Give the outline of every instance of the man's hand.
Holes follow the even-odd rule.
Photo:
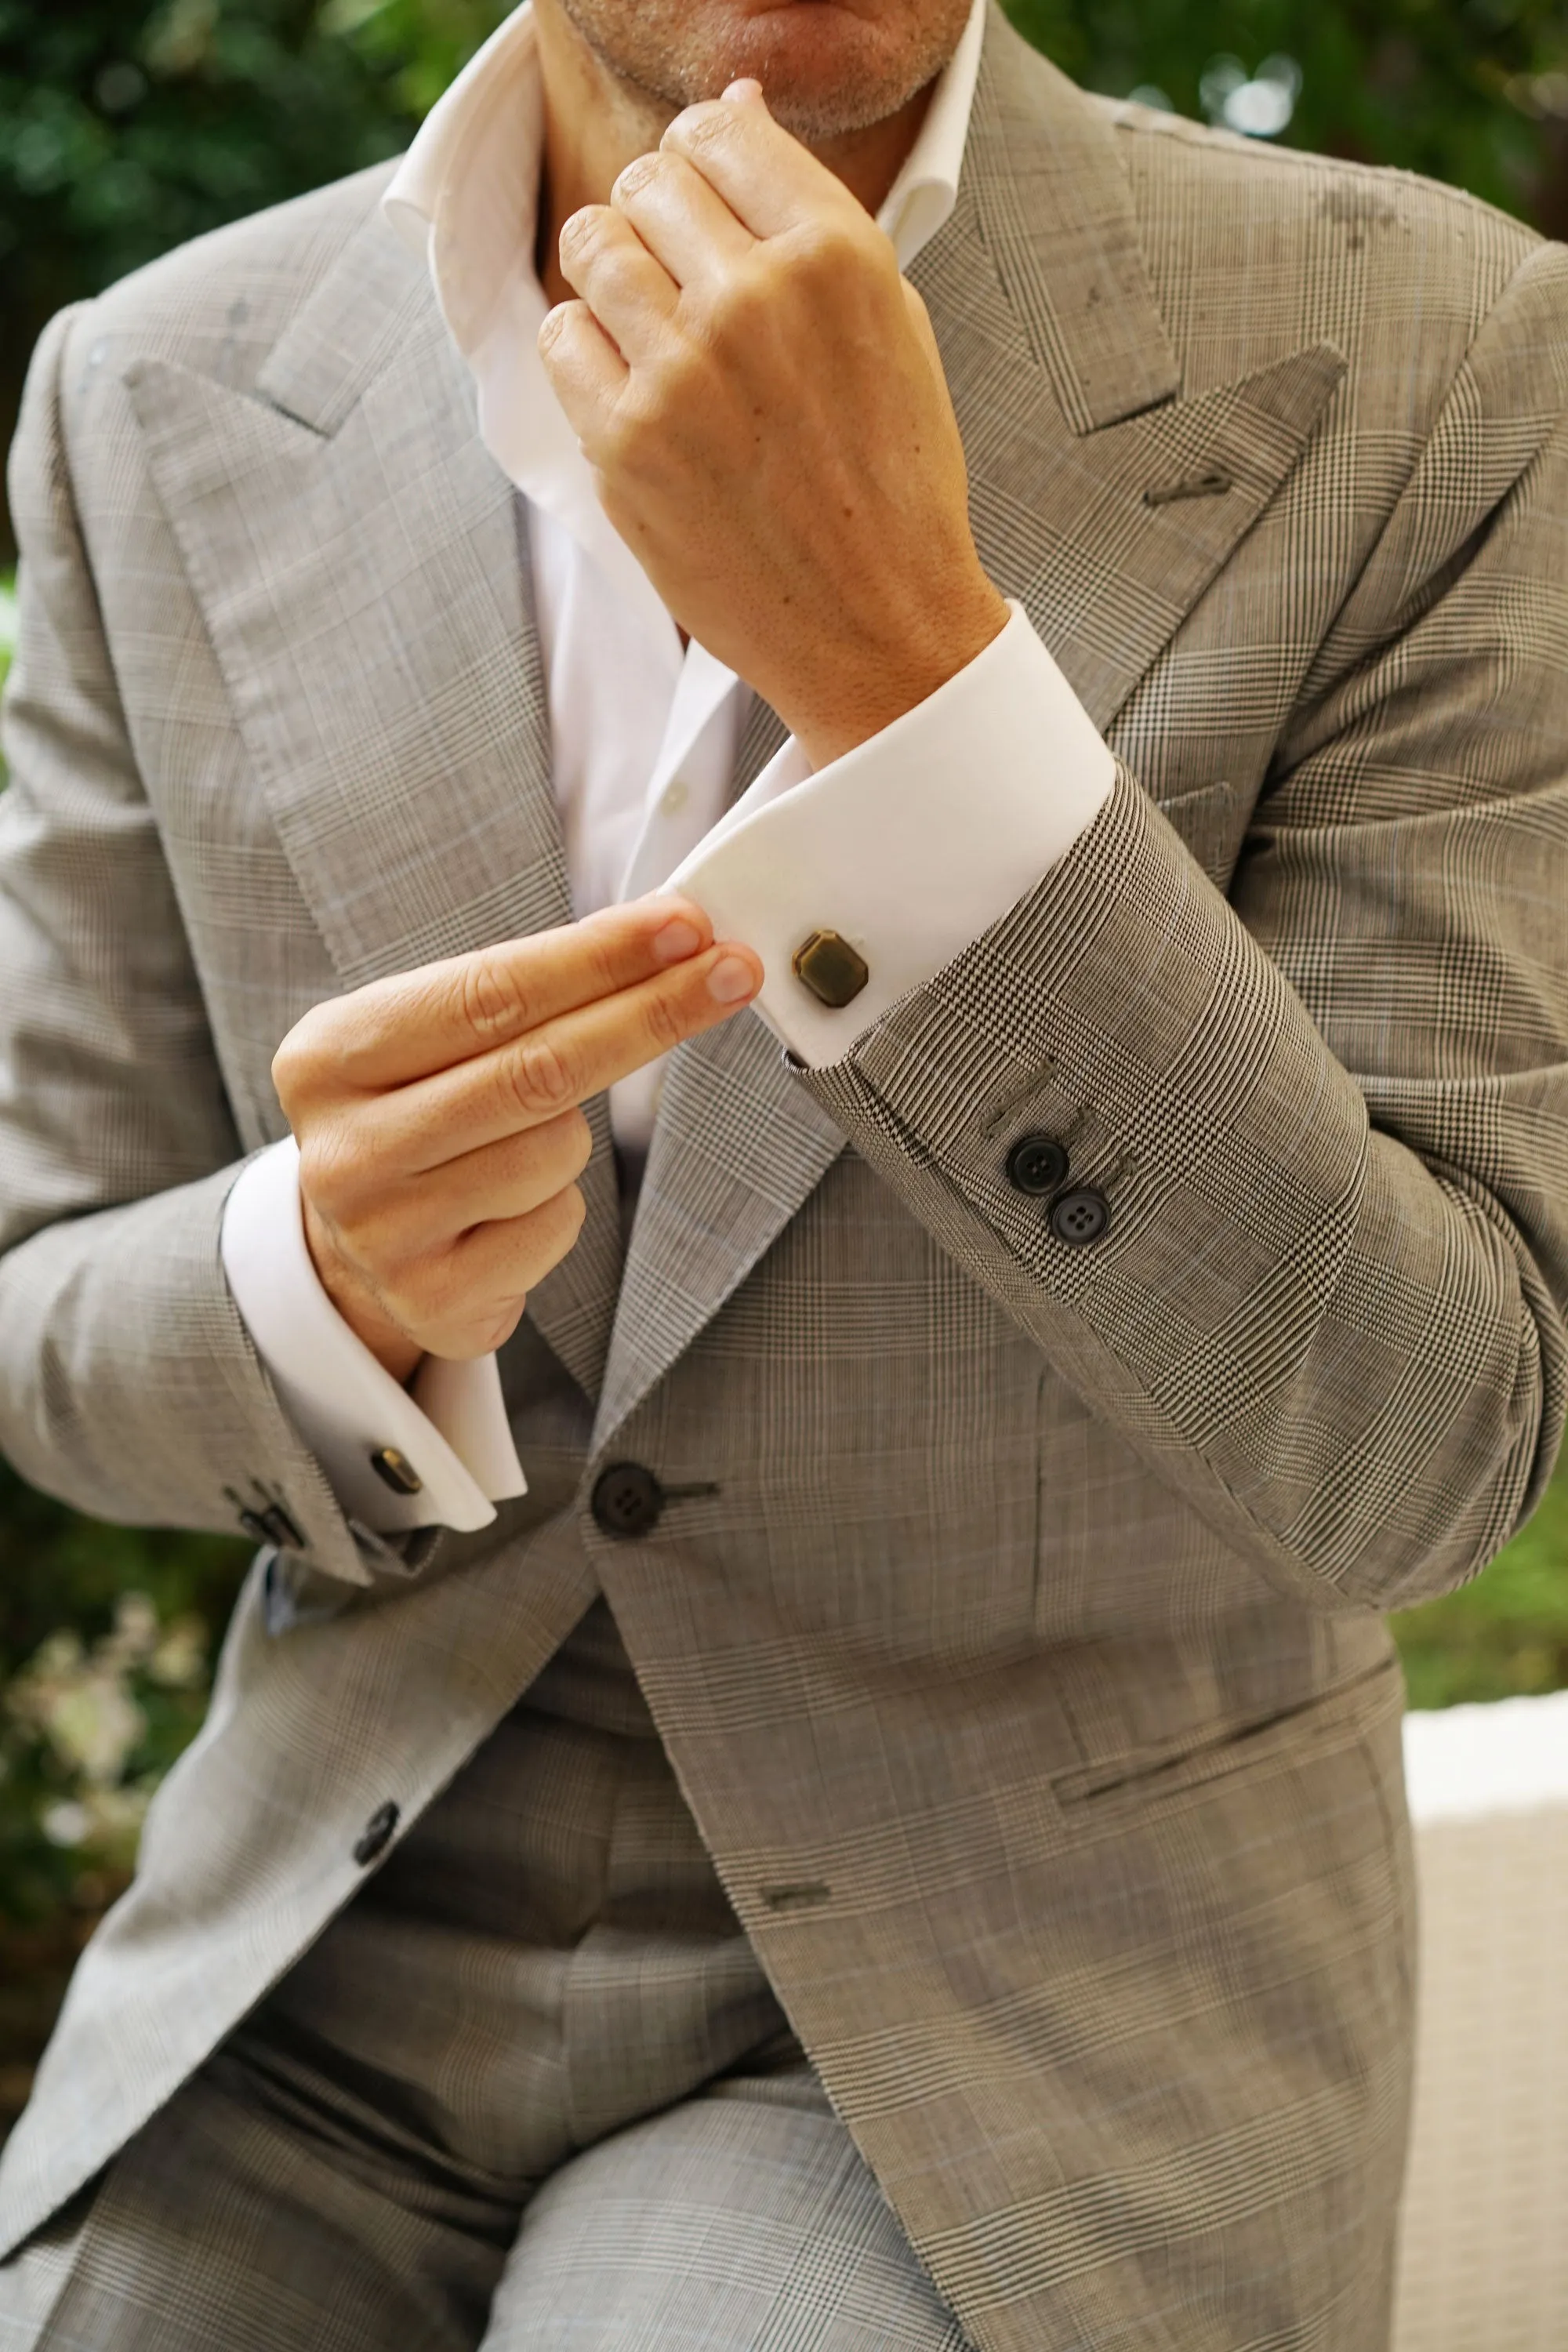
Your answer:
[[[892,244],[832,173],[772,120],[753,82],[678,116],[658,149],[622,172],[607,206],[589,206],[570,216],[560,237],[561,268],[582,299],[556,306],[541,330],[541,352],[558,396],[598,475],[603,505],[679,625],[774,705],[818,767],[886,726],[962,669],[1005,625],[1006,606],[983,571],[970,531],[963,448],[923,304],[900,274]]]
[[[321,1280],[340,1312],[395,1379],[405,1381],[426,1351],[456,1360],[489,1353],[516,1328],[530,1288],[569,1252],[582,1226],[585,1205],[576,1182],[590,1159],[591,1135],[580,1104],[624,1076],[732,1014],[762,984],[762,964],[748,949],[713,945],[709,920],[687,900],[653,897],[563,929],[425,967],[314,1007],[286,1036],[273,1063],[274,1084],[299,1143],[305,1237]]]

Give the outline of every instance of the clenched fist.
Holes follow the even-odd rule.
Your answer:
[[[928,319],[887,237],[836,175],[772,120],[754,82],[678,115],[658,150],[621,172],[608,205],[586,205],[563,225],[560,267],[581,299],[557,305],[541,329],[541,351],[555,392],[596,472],[602,502],[679,624],[772,702],[818,767],[888,725],[965,667],[1006,625],[1007,606],[983,570],[969,527],[964,453]]]
[[[395,1379],[405,1381],[426,1352],[458,1360],[489,1353],[509,1336],[522,1315],[527,1292],[565,1255],[580,1232],[585,1207],[577,1184],[592,1149],[582,1102],[683,1041],[725,1020],[753,996],[763,979],[761,961],[744,947],[714,945],[708,918],[688,901],[656,896],[559,929],[425,967],[316,1006],[285,1037],[273,1064],[274,1083],[299,1144],[304,1231],[317,1273],[338,1310]]]

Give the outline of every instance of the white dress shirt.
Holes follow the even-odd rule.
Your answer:
[[[473,58],[427,118],[383,199],[389,222],[427,258],[441,314],[473,375],[484,446],[526,499],[531,574],[550,719],[553,777],[576,915],[668,885],[700,904],[720,936],[742,939],[761,955],[766,976],[754,1010],[804,1063],[836,1061],[901,996],[931,977],[1037,882],[1092,819],[1112,785],[1112,758],[1019,607],[993,644],[930,699],[816,773],[793,738],[732,807],[725,809],[750,689],[695,641],[687,647],[639,564],[602,512],[587,464],[549,385],[535,341],[548,304],[534,267],[543,103],[531,5],[523,5]],[[491,1520],[494,1502],[525,1491],[492,1357],[460,1365],[428,1357],[405,1391],[337,1315],[315,1275],[302,1234],[295,1146],[287,1139],[246,1166],[226,1207],[221,1249],[231,1291],[289,1412],[349,1513],[382,1533],[437,1523],[471,1530]],[[978,0],[879,218],[905,268],[953,210],[984,37],[985,0]],[[828,1009],[794,975],[792,955],[813,929],[835,929],[859,950],[871,976],[850,1006]],[[661,1075],[656,1064],[611,1089],[611,1129],[626,1160],[640,1166],[656,1120]],[[395,1495],[372,1467],[372,1454],[390,1445],[419,1478],[417,1494]]]

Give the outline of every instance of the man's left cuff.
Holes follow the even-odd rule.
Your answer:
[[[793,739],[667,884],[693,899],[710,916],[718,937],[742,940],[763,958],[766,979],[755,1006],[798,1059],[814,1068],[838,1061],[900,999],[925,983],[1017,902],[1069,850],[1109,798],[1116,775],[1113,757],[1019,605],[996,639],[937,692],[870,739],[814,774]]]

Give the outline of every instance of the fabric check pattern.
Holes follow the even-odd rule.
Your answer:
[[[834,2106],[942,2295],[980,2352],[1383,2346],[1408,2093],[1412,1932],[1394,1664],[1378,1612],[1461,1580],[1517,1526],[1548,1473],[1563,1422],[1568,1261],[1568,677],[1567,256],[1477,205],[1415,181],[1257,148],[1082,97],[991,20],[958,209],[917,264],[963,425],[986,569],[1024,606],[1122,763],[1097,824],[1022,902],[829,1070],[797,1073],[746,1016],[674,1057],[628,1241],[600,1114],[584,1241],[538,1293],[502,1371],[531,1493],[483,1534],[399,1554],[346,1523],[279,1409],[220,1280],[216,1226],[238,1160],[279,1132],[268,1067],[279,1035],[322,993],[563,918],[567,903],[517,526],[420,274],[385,235],[374,173],[190,250],[58,324],[37,362],[14,478],[26,566],[0,853],[7,1094],[0,1116],[0,1439],[25,1472],[106,1513],[221,1527],[256,1489],[285,1505],[300,1543],[261,1558],[230,1636],[210,1724],[154,1807],[137,1885],[90,1948],[0,2181],[7,2241],[37,2227],[197,2070],[362,1884],[353,1847],[379,1808],[416,1822],[602,1592],[725,1894]],[[1055,1139],[1110,1222],[1079,1249],[1003,1172],[1023,1135]],[[617,1459],[695,1492],[628,1543],[594,1523],[593,1481]],[[777,745],[759,713],[736,785]]]
[[[0,2286],[0,2345],[7,2352],[647,2352],[696,2338],[712,2346],[808,2342],[833,2352],[966,2352],[961,2331],[921,2271],[788,2027],[716,1880],[601,1601],[354,1904],[120,2158],[82,2210],[72,2205]],[[18,2310],[15,2281],[26,2277],[35,2308]]]

